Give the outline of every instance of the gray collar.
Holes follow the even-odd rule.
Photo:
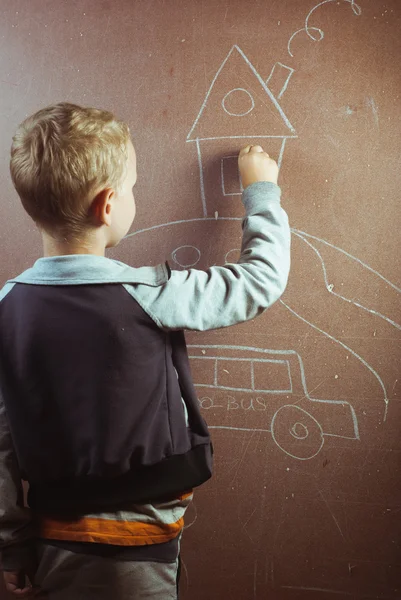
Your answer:
[[[137,283],[156,287],[166,282],[169,278],[170,272],[167,264],[161,264],[154,267],[146,266],[137,268],[131,267],[119,261],[95,255],[70,255],[42,258],[36,261],[32,268],[29,269],[7,283],[20,283],[40,285],[75,285],[117,283]]]

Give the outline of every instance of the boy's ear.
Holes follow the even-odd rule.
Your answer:
[[[114,190],[110,188],[107,188],[98,192],[98,193],[93,200],[91,206],[91,213],[95,222],[95,224],[99,226],[104,225],[111,226],[111,219],[112,205],[114,197]]]

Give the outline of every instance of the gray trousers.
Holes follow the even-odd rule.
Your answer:
[[[178,600],[178,582],[180,567],[180,558],[172,563],[147,562],[135,561],[118,561],[114,559],[90,555],[76,553],[41,542],[37,545],[38,550],[39,564],[34,583],[41,587],[41,592],[34,598],[42,600],[168,600]]]

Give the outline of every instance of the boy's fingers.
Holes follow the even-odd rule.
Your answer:
[[[27,584],[24,573],[18,572],[12,571],[14,572],[3,572],[3,577],[6,584],[6,589],[16,598],[27,598],[32,597],[33,593],[39,591],[36,585],[33,589],[31,585]]]
[[[18,588],[15,586],[11,584],[7,584],[6,589],[16,598],[27,598],[32,597],[33,593],[33,591],[31,587],[25,587],[22,589]]]
[[[3,571],[3,577],[6,584],[7,588],[11,591],[19,587],[19,583],[21,578],[21,575],[19,571]]]
[[[16,589],[12,590],[7,587],[7,591],[11,592],[12,597],[22,599],[27,599],[32,598],[39,593],[40,590],[37,588],[33,588],[27,587],[21,590],[22,589]]]
[[[259,145],[247,145],[240,150],[239,154],[239,158],[247,154],[252,153],[263,153],[267,155],[269,158],[269,154],[265,152],[261,146]]]
[[[244,147],[240,150],[239,155],[240,156],[244,155],[245,154],[249,153],[250,150],[252,146],[250,145],[248,145]]]

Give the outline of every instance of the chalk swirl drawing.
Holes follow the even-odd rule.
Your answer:
[[[294,56],[291,50],[291,44],[294,38],[299,34],[305,32],[312,41],[316,41],[320,42],[324,37],[324,32],[320,28],[311,26],[309,24],[309,20],[313,13],[322,5],[334,2],[340,4],[339,0],[324,0],[312,8],[306,17],[304,27],[300,29],[293,33],[288,42],[288,47],[287,45],[288,52],[291,57],[295,57]],[[350,5],[353,12],[356,16],[360,16],[361,12],[362,12],[360,6],[356,4],[355,0],[342,0]],[[316,32],[317,35],[316,38],[312,32]]]
[[[273,439],[280,449],[294,458],[302,460],[313,458],[319,453],[324,443],[324,433],[318,421],[305,410],[296,405],[285,405],[276,411],[271,423],[271,430]],[[286,429],[288,425],[288,431],[291,436],[300,441],[307,441],[311,436],[311,428],[314,427],[317,432],[320,445],[318,444],[314,452],[305,457],[296,456],[287,451],[284,436],[281,435],[277,423],[282,420]],[[299,419],[305,419],[305,414],[308,420],[306,425]]]

